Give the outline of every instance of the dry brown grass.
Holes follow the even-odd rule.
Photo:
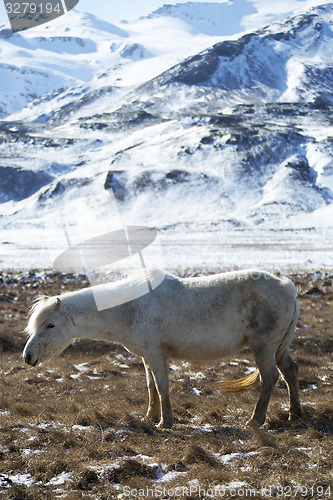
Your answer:
[[[262,446],[245,426],[258,396],[258,388],[243,394],[221,394],[216,388],[216,381],[240,377],[252,363],[251,354],[245,350],[234,359],[205,364],[171,363],[171,396],[176,418],[174,427],[170,430],[161,430],[141,420],[146,411],[147,399],[144,371],[141,361],[120,346],[91,342],[75,343],[48,365],[35,369],[24,365],[20,356],[26,339],[21,332],[26,324],[28,304],[32,297],[40,293],[54,294],[60,291],[79,288],[88,284],[86,279],[47,273],[43,275],[9,272],[0,274],[0,357],[1,361],[0,432],[0,498],[18,500],[94,498],[104,500],[115,498],[141,498],[202,498],[210,498],[214,487],[230,486],[222,498],[246,498],[245,494],[252,498],[271,498],[261,488],[276,487],[269,491],[272,498],[287,498],[289,493],[295,498],[329,498],[333,495],[331,487],[333,426],[331,408],[333,277],[321,274],[292,276],[300,289],[301,316],[296,337],[292,345],[293,355],[299,366],[301,394],[304,410],[304,420],[295,424],[287,422],[287,390],[282,379],[278,382],[269,407],[265,432],[275,443],[274,447]],[[33,482],[29,487],[23,484],[23,474]],[[55,478],[64,477],[64,484],[53,484]],[[80,371],[75,365],[84,364],[86,371]]]

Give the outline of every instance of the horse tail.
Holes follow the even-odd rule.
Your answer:
[[[220,389],[224,392],[241,392],[246,391],[256,386],[259,382],[260,378],[260,373],[258,368],[253,372],[243,378],[231,381],[224,382],[220,382],[218,385]]]

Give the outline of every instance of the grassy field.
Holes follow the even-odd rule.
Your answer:
[[[59,357],[43,367],[31,368],[24,364],[21,355],[25,342],[24,330],[30,300],[39,293],[54,295],[62,291],[78,289],[89,284],[85,277],[33,272],[1,272],[0,277],[0,382],[0,498],[20,500],[54,499],[173,498],[283,498],[326,499],[332,498],[333,433],[331,384],[333,372],[332,350],[333,340],[333,276],[316,273],[290,276],[298,287],[301,315],[292,348],[293,357],[298,362],[304,418],[297,424],[287,422],[288,410],[287,390],[282,378],[278,381],[269,407],[264,431],[271,441],[271,446],[264,445],[244,426],[257,400],[259,388],[240,394],[223,394],[217,388],[217,381],[241,377],[254,365],[250,351],[244,350],[234,358],[211,363],[170,362],[171,397],[176,419],[173,429],[162,430],[142,420],[147,408],[147,391],[142,361],[118,345],[84,341],[74,343]],[[208,274],[192,271],[184,274]]]

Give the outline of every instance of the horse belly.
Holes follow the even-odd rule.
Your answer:
[[[190,360],[203,360],[218,359],[224,357],[230,356],[247,345],[247,341],[245,335],[240,334],[236,334],[232,331],[227,333],[219,331],[220,332],[211,331],[209,332],[204,332],[200,335],[188,335],[180,334],[170,342],[165,342],[165,345],[171,358]]]

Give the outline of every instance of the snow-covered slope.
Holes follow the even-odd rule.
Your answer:
[[[141,83],[155,76],[185,57],[211,45],[217,38],[213,36],[207,36],[200,31],[193,33],[192,27],[177,18],[157,14],[150,18],[143,18],[130,23],[124,22],[114,24],[103,21],[90,14],[84,14],[73,10],[66,15],[44,25],[22,32],[14,34],[6,27],[0,27],[0,117],[4,117],[17,111],[35,99],[47,93],[89,82],[99,75],[112,70],[113,74],[112,82],[118,86]],[[132,64],[148,59],[146,64]],[[222,29],[219,35],[224,36]],[[153,57],[154,62],[149,61]]]
[[[64,220],[78,238],[106,231],[114,214],[116,200],[124,224],[148,224],[159,228],[168,265],[186,264],[224,266],[258,265],[313,268],[318,265],[331,266],[333,237],[333,144],[332,105],[333,3],[231,40],[222,40],[197,52],[180,61],[175,52],[164,53],[150,32],[148,44],[141,38],[144,58],[112,66],[89,81],[45,94],[0,123],[0,165],[7,169],[0,179],[0,188],[2,215],[0,222],[5,245],[2,249],[4,263],[18,247],[25,262],[32,258],[31,248],[46,245],[41,239],[41,220],[49,231]],[[150,22],[153,30],[172,18],[156,14],[131,24],[130,40]],[[15,175],[21,181],[28,179],[31,190],[16,189]],[[121,58],[119,46],[125,41],[120,38],[112,50]],[[186,23],[178,19],[185,38],[194,36],[182,28]],[[194,39],[204,47],[210,37]],[[3,180],[10,171],[14,182],[8,183]],[[19,239],[25,233],[24,245]],[[110,198],[111,189],[115,199]]]

